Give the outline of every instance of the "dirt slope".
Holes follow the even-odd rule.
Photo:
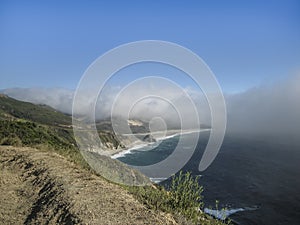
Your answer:
[[[169,215],[159,212],[154,212],[147,209],[133,198],[127,191],[116,185],[112,184],[93,174],[80,168],[56,153],[48,152],[42,152],[35,149],[0,146],[0,224],[92,224],[105,225],[120,224],[124,225],[128,224],[176,224],[173,218]]]

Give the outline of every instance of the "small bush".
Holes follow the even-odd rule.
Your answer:
[[[174,211],[178,211],[186,217],[191,220],[197,220],[197,216],[199,215],[199,211],[203,206],[202,198],[203,187],[199,185],[198,181],[199,177],[193,178],[190,172],[183,174],[181,170],[179,176],[173,177],[170,189],[170,193],[171,197],[170,206]]]
[[[160,186],[129,187],[128,188],[129,192],[135,196],[138,200],[150,208],[150,209],[159,210],[166,212],[171,213],[178,219],[182,220],[182,216],[183,217],[194,224],[223,224],[222,222],[213,219],[202,211],[204,204],[202,200],[203,187],[199,185],[198,178],[199,177],[193,178],[190,172],[183,174],[181,171],[178,176],[173,176],[170,186],[167,191],[164,187]]]

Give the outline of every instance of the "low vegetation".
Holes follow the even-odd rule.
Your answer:
[[[174,215],[176,220],[182,224],[189,224],[218,225],[225,224],[221,221],[215,220],[203,212],[204,204],[202,200],[202,195],[203,187],[199,185],[198,177],[194,178],[193,177],[190,172],[185,173],[185,174],[181,171],[177,176],[173,176],[172,178],[170,187],[167,189],[161,186],[156,185],[154,186],[132,187],[127,187],[130,193],[131,193],[141,202],[151,209],[159,210],[170,213]],[[230,224],[229,220],[226,224]]]
[[[85,168],[89,168],[87,164],[83,159],[77,147],[71,131],[55,127],[47,126],[24,120],[2,120],[0,123],[0,145],[10,145],[20,147],[24,146],[33,147],[45,151],[54,151],[64,156],[70,160],[80,165]]]
[[[1,94],[0,99],[0,120],[3,115],[8,115],[15,118],[25,119],[39,123],[49,125],[71,125],[72,122],[71,117],[55,110],[47,105],[37,105],[30,103],[17,100]]]

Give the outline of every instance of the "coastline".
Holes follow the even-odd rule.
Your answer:
[[[165,135],[163,135],[160,137],[155,138],[156,142],[147,142],[140,140],[141,141],[136,141],[130,144],[124,149],[116,149],[110,156],[112,159],[116,159],[124,156],[131,153],[134,150],[153,145],[157,145],[160,142],[164,140],[172,138],[176,136],[200,132],[210,131],[212,129],[208,128],[206,129],[202,129],[178,130],[168,130]],[[123,135],[125,136],[143,135],[147,135],[151,134],[150,132],[148,133],[128,134]],[[153,133],[157,135],[160,134],[165,134],[165,132],[163,132],[158,131]]]

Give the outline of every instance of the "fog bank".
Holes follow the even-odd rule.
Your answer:
[[[277,138],[284,137],[291,141],[296,141],[300,142],[300,74],[299,74],[277,82],[272,84],[267,84],[254,88],[242,93],[226,96],[228,119],[227,130],[237,135],[266,136]]]
[[[241,93],[229,95],[225,95],[228,119],[227,128],[227,132],[237,135],[259,136],[280,137],[288,138],[289,140],[299,142],[300,138],[300,74],[299,74],[271,84],[266,84]],[[145,86],[140,86],[129,90],[122,95],[122,101],[118,101],[118,116],[138,118],[145,120],[149,120],[155,115],[162,115],[169,125],[176,126],[180,126],[180,121],[177,113],[173,106],[162,99],[156,98],[150,98],[133,105],[129,115],[127,111],[121,110],[133,102],[135,95],[147,95],[153,86]],[[65,113],[72,114],[72,102],[74,91],[60,88],[14,88],[2,90],[1,92],[20,100],[27,101],[39,104],[46,104]],[[116,100],[117,96],[121,89],[120,87],[111,87],[107,86],[100,95],[96,109],[96,119],[110,118],[112,105]],[[201,124],[210,124],[210,115],[208,105],[203,94],[196,91],[190,88],[187,88],[183,91],[188,94],[194,102],[199,115]],[[170,101],[179,107],[184,111],[183,115],[188,115],[190,109],[187,107],[187,99],[184,95],[171,87],[166,86],[154,89],[157,96],[167,96]],[[92,103],[96,100],[88,98],[87,94],[82,100],[82,112],[83,114],[92,109]],[[190,121],[191,125],[194,122]]]

